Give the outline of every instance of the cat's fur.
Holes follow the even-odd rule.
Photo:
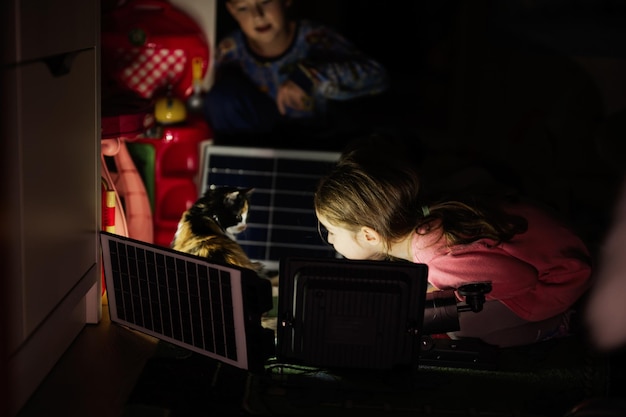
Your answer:
[[[218,187],[207,190],[181,217],[171,247],[176,250],[206,258],[212,262],[237,266],[252,269],[258,273],[262,272],[263,267],[261,263],[251,261],[241,247],[235,240],[234,235],[245,230],[249,205],[249,197],[252,192],[252,188],[224,187]]]

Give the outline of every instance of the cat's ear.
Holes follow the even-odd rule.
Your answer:
[[[245,188],[241,188],[240,191],[243,195],[250,196],[254,190],[254,188],[252,187],[249,187]]]
[[[224,200],[226,203],[231,205],[235,203],[237,199],[240,192],[239,190],[235,190],[227,193],[224,196]]]

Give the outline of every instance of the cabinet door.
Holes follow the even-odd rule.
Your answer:
[[[10,31],[9,35],[16,36],[19,42],[7,45],[7,55],[10,62],[22,62],[60,54],[70,51],[94,48],[97,42],[99,30],[99,1],[73,0],[10,0],[7,7],[19,24],[14,26],[12,21],[7,22]]]
[[[11,357],[10,369],[15,398],[19,406],[47,374],[83,327],[86,321],[85,295],[100,279],[97,241],[99,226],[99,135],[98,59],[96,50],[88,49],[74,54],[66,60],[66,71],[50,70],[59,63],[39,60],[21,64],[8,70],[14,101],[8,111],[11,136],[3,139],[12,141],[11,155],[3,155],[10,165],[11,198],[10,203],[11,223],[15,255],[12,261],[15,266],[10,280],[7,301],[9,317],[8,353]]]
[[[20,66],[22,99],[22,121],[20,131],[23,158],[22,177],[24,271],[24,290],[27,294],[26,304],[25,331],[30,333],[96,262],[97,198],[97,156],[98,139],[95,60],[94,50],[87,50],[74,57],[69,74],[56,77],[52,75],[46,65],[40,62]]]

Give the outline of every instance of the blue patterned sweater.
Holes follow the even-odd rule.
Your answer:
[[[297,33],[291,46],[283,55],[272,59],[268,59],[257,56],[248,48],[243,32],[238,28],[218,43],[215,59],[216,78],[220,70],[229,65],[237,64],[256,86],[275,100],[279,86],[290,78],[313,98],[317,113],[323,113],[327,100],[346,100],[384,92],[388,87],[388,74],[383,66],[360,51],[342,35],[324,25],[307,20],[299,20],[297,27]],[[288,117],[309,117],[311,113],[288,109]]]

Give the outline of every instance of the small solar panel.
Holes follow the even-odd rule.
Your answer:
[[[288,256],[308,256],[326,258],[335,258],[339,257],[332,247],[327,244],[319,237],[313,203],[313,195],[319,179],[335,165],[340,156],[340,152],[257,148],[216,145],[208,143],[202,148],[201,194],[211,187],[226,186],[253,187],[247,230],[236,236],[238,242],[250,258],[263,263],[269,270],[278,270],[279,260]]]
[[[197,257],[106,232],[100,232],[104,269],[111,321],[243,369],[261,370],[266,360],[274,351],[274,330],[262,328],[260,315],[272,309],[273,302],[270,281],[257,276],[254,271],[214,264]]]

